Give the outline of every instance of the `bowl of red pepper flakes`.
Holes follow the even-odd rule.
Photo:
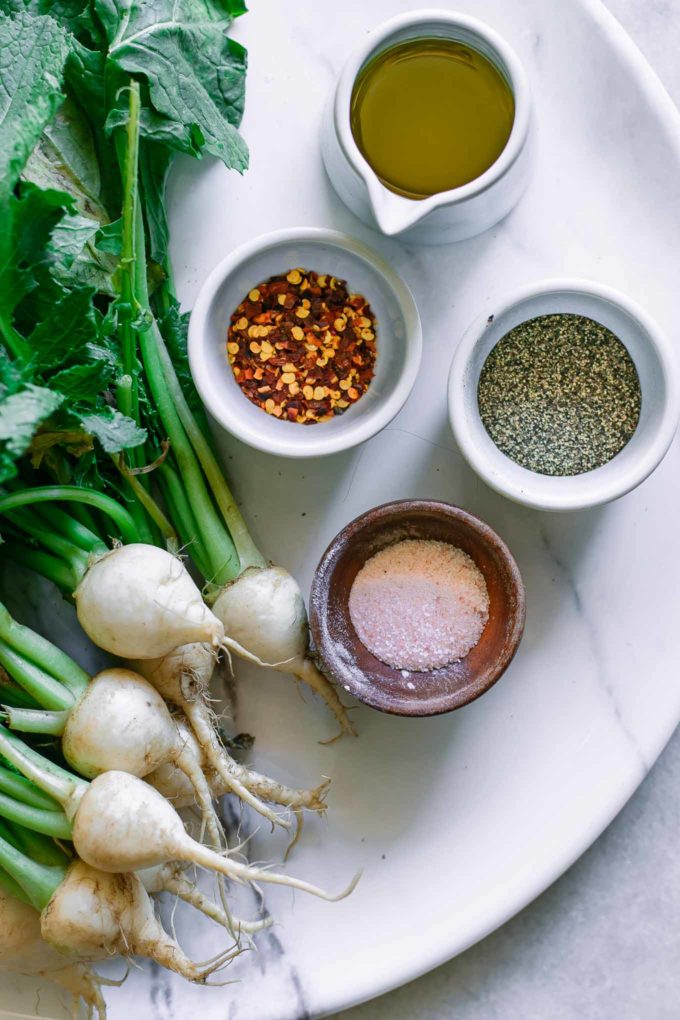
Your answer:
[[[319,228],[301,228],[276,232],[245,244],[222,261],[203,284],[189,322],[189,360],[194,383],[209,413],[228,431],[253,447],[281,456],[313,457],[341,451],[369,439],[389,423],[403,406],[415,382],[420,364],[422,340],[419,316],[409,289],[386,261],[361,242],[343,234]]]
[[[327,422],[343,413],[366,392],[373,378],[376,359],[376,319],[364,295],[349,292],[346,282],[331,275],[295,266],[285,274],[279,274],[256,285],[232,313],[226,346],[229,363],[239,386],[251,402],[272,416],[305,425]]]

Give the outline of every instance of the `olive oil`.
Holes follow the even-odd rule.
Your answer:
[[[507,143],[514,122],[514,99],[510,88],[502,74],[485,56],[464,44],[441,38],[422,38],[398,44],[380,53],[361,70],[354,84],[350,113],[351,129],[358,148],[386,188],[409,198],[420,199],[461,186],[481,176],[497,159]]]

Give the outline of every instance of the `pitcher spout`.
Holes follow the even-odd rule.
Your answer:
[[[431,201],[425,200],[412,200],[399,195],[384,187],[376,177],[373,176],[366,181],[372,214],[380,230],[387,236],[398,236],[421,221],[430,210]]]

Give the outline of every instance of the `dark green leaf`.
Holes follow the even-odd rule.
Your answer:
[[[241,171],[247,167],[247,148],[236,129],[243,114],[246,56],[244,48],[226,36],[225,30],[231,19],[230,6],[204,0],[94,0],[94,6],[109,41],[108,61],[120,70],[141,78],[148,84],[151,106],[155,112],[175,123],[179,132],[189,126],[198,128],[203,136],[205,149],[220,158],[228,166]],[[163,140],[171,146],[174,135]]]
[[[168,256],[169,230],[165,207],[165,194],[167,179],[172,159],[172,153],[166,148],[152,142],[146,142],[141,146],[139,165],[142,197],[148,234],[148,257],[157,264],[164,265]]]
[[[29,184],[22,186],[20,196],[11,195],[5,198],[0,197],[0,329],[6,332],[10,328],[14,309],[36,284],[35,267],[44,259],[48,242],[51,234],[64,212],[64,202],[70,201],[64,193],[53,191],[43,191]]]
[[[111,223],[100,228],[95,239],[95,246],[99,251],[120,257],[122,246],[122,221],[120,218]]]
[[[59,393],[71,402],[91,402],[101,394],[110,381],[112,373],[110,368],[103,360],[92,363],[72,366],[51,376],[49,380],[50,389]]]
[[[81,215],[102,224],[108,222],[108,216],[100,201],[101,178],[92,131],[88,122],[74,101],[68,97],[57,112],[53,120],[47,124],[23,171],[23,177],[41,187],[65,191],[73,198],[77,209]]]
[[[29,385],[22,390],[5,397],[0,403],[0,480],[4,481],[14,476],[17,472],[13,462],[27,450],[36,431],[42,422],[58,409],[65,399],[62,395],[45,388]]]
[[[94,291],[90,288],[82,288],[65,293],[63,297],[52,309],[50,316],[38,324],[28,338],[32,362],[35,369],[42,373],[50,369],[76,361],[85,355],[88,343],[96,343],[98,337],[93,315],[92,302]]]
[[[68,50],[66,32],[52,18],[44,16],[36,17],[21,11],[11,18],[0,13],[0,191],[9,192],[14,186],[45,126],[53,117],[62,100],[62,77]]]
[[[133,420],[110,407],[106,407],[99,411],[79,416],[83,427],[97,439],[106,453],[112,454],[141,445],[146,439],[146,431],[139,428]]]

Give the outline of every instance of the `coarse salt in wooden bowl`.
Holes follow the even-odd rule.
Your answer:
[[[488,525],[462,509],[439,501],[405,500],[378,506],[352,521],[334,538],[320,560],[314,577],[310,599],[310,626],[315,652],[320,668],[331,681],[364,703],[383,712],[408,716],[430,716],[457,709],[484,694],[504,673],[519,646],[525,623],[525,592],[519,570],[505,543]],[[471,557],[485,578],[489,596],[489,618],[478,644],[461,660],[427,672],[398,670],[377,659],[359,639],[349,615],[349,596],[355,578],[368,559],[388,546],[404,539],[436,540],[457,546]]]

